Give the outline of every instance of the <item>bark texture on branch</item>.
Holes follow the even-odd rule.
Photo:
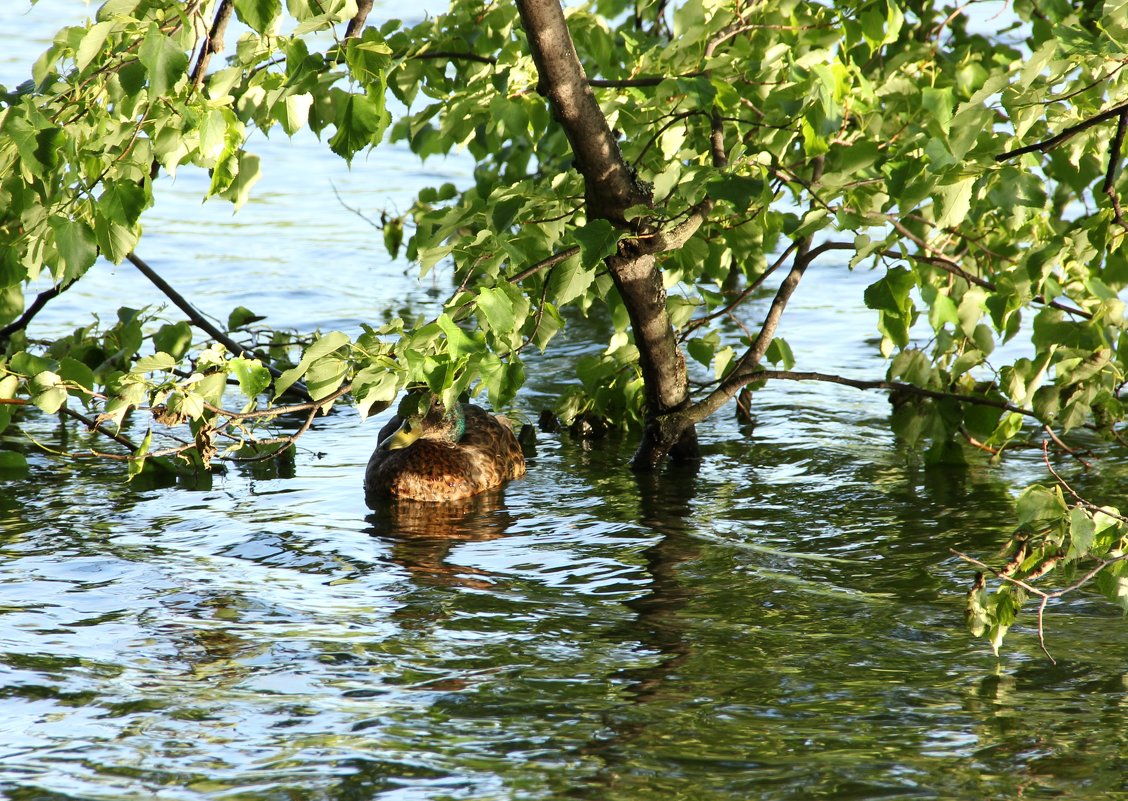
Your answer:
[[[559,0],[520,0],[517,5],[533,59],[538,71],[538,92],[548,99],[555,117],[564,130],[575,156],[577,168],[584,177],[588,210],[591,217],[607,219],[625,226],[624,212],[631,206],[651,203],[650,191],[640,185],[631,169],[623,159],[612,131],[595,98],[578,57]]]

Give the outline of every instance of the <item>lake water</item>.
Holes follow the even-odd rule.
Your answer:
[[[929,469],[891,437],[885,397],[827,385],[786,384],[758,392],[754,431],[738,425],[729,408],[701,427],[702,465],[639,477],[624,468],[634,443],[617,439],[584,445],[565,435],[540,434],[527,478],[458,511],[417,520],[369,515],[360,487],[382,416],[363,423],[347,408],[323,419],[301,440],[293,469],[231,469],[204,487],[155,489],[126,484],[119,464],[60,461],[32,451],[30,475],[0,483],[0,794],[15,801],[78,799],[662,799],[1128,798],[1128,630],[1118,611],[1084,594],[1050,607],[1047,638],[1056,666],[1040,652],[1027,615],[998,659],[963,630],[962,605],[971,574],[947,549],[991,555],[1008,534],[1014,492],[1042,472],[1036,456],[1019,457],[1000,468]],[[415,188],[470,174],[462,160],[418,162],[388,147],[345,167],[313,138],[256,140],[266,173],[251,203],[235,217],[224,203],[200,204],[205,178],[186,170],[164,186],[137,251],[197,306],[220,319],[242,304],[280,327],[350,330],[404,309],[430,314],[449,287],[443,274],[418,286],[412,266],[388,261],[380,235],[336,199],[376,217],[381,207],[405,208]],[[810,270],[782,327],[803,368],[878,378],[884,371],[860,292],[875,276],[822,261]],[[47,336],[129,305],[161,305],[162,296],[128,265],[100,264],[80,285],[49,305],[33,332]],[[43,0],[26,16],[22,0],[6,0],[0,7],[0,84],[17,84],[58,23],[88,13],[80,0]],[[570,359],[589,348],[583,328],[531,367],[517,409],[533,420],[568,384]],[[50,447],[80,449],[93,441],[79,428],[38,417],[23,429]],[[1103,502],[1120,503],[1125,471],[1103,461],[1077,483]]]

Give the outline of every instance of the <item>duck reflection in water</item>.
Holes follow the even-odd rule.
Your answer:
[[[389,541],[391,545],[391,560],[409,571],[414,578],[436,583],[481,588],[492,587],[491,573],[485,570],[448,563],[447,559],[452,549],[460,543],[483,542],[500,538],[506,535],[515,519],[507,511],[501,490],[491,490],[457,501],[438,503],[389,498],[375,499],[369,505],[375,510],[368,517],[370,535]]]

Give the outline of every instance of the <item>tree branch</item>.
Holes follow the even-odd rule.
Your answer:
[[[74,285],[75,279],[68,283],[50,288],[38,294],[35,299],[18,319],[0,330],[0,341],[9,338],[12,334],[24,329],[28,326],[33,318],[44,308],[47,303]]]
[[[1098,511],[1123,523],[1128,523],[1128,518],[1118,513],[1113,512],[1092,502],[1088,501],[1072,488],[1059,474],[1052,465],[1049,458],[1048,445],[1047,441],[1043,439],[1043,451],[1044,461],[1049,471],[1054,478],[1079,504],[1094,511]]]
[[[690,209],[687,218],[672,228],[636,238],[632,242],[635,253],[647,255],[662,253],[678,249],[690,240],[707,218],[714,205],[711,199],[707,198]]]
[[[522,24],[539,77],[537,91],[547,98],[571,145],[579,172],[585,177],[585,195],[590,217],[607,219],[619,225],[626,225],[625,211],[633,205],[650,205],[651,194],[639,183],[622,156],[614,136],[589,86],[566,23],[559,0],[518,0],[517,4]]]
[[[880,390],[897,391],[938,400],[952,400],[997,408],[1042,421],[1034,412],[1008,402],[985,397],[922,388],[912,384],[885,380],[871,380],[853,379],[837,375],[806,371],[757,370],[745,377],[744,383],[751,383],[761,380],[782,380],[815,381],[839,384],[862,390]]]
[[[579,253],[580,251],[579,246],[573,246],[561,251],[560,251],[533,264],[506,280],[510,283],[517,283],[543,270],[554,266]]]
[[[191,324],[203,331],[235,355],[252,354],[220,330],[208,320],[133,251],[125,257],[179,308],[187,315]],[[291,389],[295,394],[307,400],[311,400],[307,388],[300,382],[296,382]],[[265,365],[276,379],[282,372],[270,365]]]
[[[197,90],[201,85],[205,76],[212,55],[223,51],[224,45],[223,36],[233,10],[233,0],[221,0],[208,35],[202,43],[198,57],[191,74],[191,83],[192,91]]]
[[[373,6],[373,0],[358,0],[357,5],[357,13],[350,21],[346,29],[344,38],[347,39],[359,36],[366,22],[367,17]]]
[[[1074,136],[1111,119],[1116,118],[1128,111],[1128,103],[1123,103],[1098,114],[1073,126],[1068,127],[1056,135],[1048,139],[999,154],[995,157],[995,161],[1000,163],[1015,157],[1034,152],[1047,152],[1069,140]]]
[[[1115,177],[1119,167],[1122,147],[1128,127],[1128,111],[1124,111],[1119,115],[1116,133],[1110,143],[1108,161],[1103,191],[1110,199],[1114,210],[1115,220],[1123,229],[1128,230],[1128,223],[1125,219],[1118,195],[1115,189]]]

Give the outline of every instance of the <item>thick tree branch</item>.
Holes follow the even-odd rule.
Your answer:
[[[829,242],[826,248],[811,249],[811,236],[809,235],[795,242],[796,250],[792,268],[780,284],[757,337],[736,363],[727,378],[705,398],[691,406],[685,413],[686,417],[695,423],[705,420],[731,399],[748,382],[748,375],[757,369],[773,339],[784,310],[811,262],[816,256],[838,245]],[[824,164],[823,156],[819,156],[813,161],[811,186],[817,185],[821,177]]]
[[[777,259],[774,263],[758,276],[727,305],[707,315],[690,321],[683,329],[683,334],[687,335],[698,328],[717,318],[728,314],[745,301],[771,275],[787,260],[798,246],[797,242],[792,242]]]
[[[19,318],[0,330],[0,340],[7,339],[13,334],[26,328],[34,317],[44,308],[47,303],[74,285],[75,281],[73,280],[65,284],[48,289],[38,294],[34,300]]]
[[[518,0],[517,6],[539,77],[537,91],[547,98],[571,145],[579,171],[585,178],[586,199],[591,217],[607,219],[626,226],[625,211],[632,206],[650,204],[650,192],[642,187],[622,157],[614,136],[591,90],[569,33],[559,0]]]
[[[645,255],[657,254],[679,249],[693,237],[707,218],[714,205],[711,199],[706,198],[689,210],[689,214],[684,220],[668,230],[662,230],[655,233],[639,237],[632,242],[635,252]]]
[[[585,200],[589,219],[604,219],[645,236],[621,241],[616,253],[605,261],[630,318],[644,381],[648,430],[631,464],[637,469],[655,468],[673,448],[678,456],[691,457],[697,454],[696,437],[692,426],[682,426],[677,431],[659,432],[649,424],[688,404],[688,380],[684,358],[679,350],[666,307],[667,298],[662,276],[654,255],[694,234],[709,209],[706,204],[673,231],[658,235],[645,229],[655,221],[644,217],[629,224],[625,213],[633,206],[652,205],[651,189],[641,184],[623,158],[610,127],[591,90],[578,57],[559,0],[517,0],[519,12],[539,78],[538,91],[548,99],[554,115],[567,136],[585,184]]]
[[[369,14],[373,6],[373,0],[358,0],[357,7],[358,9],[356,15],[352,18],[347,26],[344,38],[347,39],[357,37],[363,29]]]

